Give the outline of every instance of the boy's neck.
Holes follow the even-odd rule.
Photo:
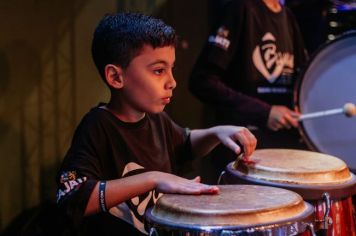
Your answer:
[[[281,5],[279,1],[280,0],[263,0],[263,1],[268,8],[272,11],[276,13],[280,12],[282,9]]]
[[[109,103],[101,107],[102,108],[110,112],[111,113],[121,121],[128,123],[134,123],[139,121],[145,117],[145,113],[139,113],[141,114],[135,113],[137,114],[131,114],[128,112],[123,112],[124,109],[120,105],[109,102]]]

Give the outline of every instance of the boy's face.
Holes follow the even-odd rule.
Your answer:
[[[169,46],[153,49],[150,45],[145,45],[138,56],[137,56],[131,61],[129,65],[123,72],[124,85],[122,89],[123,101],[121,101],[126,109],[125,112],[130,114],[139,116],[143,113],[147,112],[152,113],[156,113],[161,112],[170,101],[171,99],[173,90],[176,86],[176,82],[173,77],[172,70],[174,66],[175,58],[175,47]]]

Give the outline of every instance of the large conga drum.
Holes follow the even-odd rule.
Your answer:
[[[343,34],[335,39],[324,44],[320,48],[311,58],[299,77],[295,92],[295,103],[298,110],[303,114],[334,109],[341,108],[347,103],[356,103],[356,31],[352,31]],[[349,118],[342,114],[337,115],[328,116],[305,120],[300,123],[300,129],[303,139],[313,151],[324,153],[337,157],[343,160],[351,171],[356,173],[356,117]]]
[[[259,149],[254,152],[250,160],[255,163],[232,162],[227,166],[225,171],[222,176],[222,183],[229,184],[258,184],[283,188],[294,191],[302,196],[304,200],[314,205],[315,211],[315,224],[317,232],[335,236],[355,236],[355,227],[354,210],[351,197],[356,193],[356,180],[354,174],[351,173],[343,160],[330,155],[309,151],[285,149]]]
[[[164,235],[197,236],[220,235],[218,236],[247,235],[267,235],[272,236],[303,235],[313,235],[313,209],[312,205],[304,201],[300,195],[289,190],[266,186],[244,185],[224,185],[219,186],[220,190],[219,194],[207,195],[197,195],[165,194],[158,200],[154,207],[147,210],[145,216],[145,224],[150,236],[160,236]]]

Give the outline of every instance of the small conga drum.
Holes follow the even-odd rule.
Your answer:
[[[145,225],[150,236],[174,235],[198,236],[217,235],[221,236],[236,235],[268,235],[272,236],[293,235],[313,235],[313,206],[303,200],[301,196],[294,192],[284,189],[266,186],[248,185],[221,185],[219,194],[207,195],[197,195],[165,194],[158,200],[154,207],[147,210],[145,216]]]
[[[231,162],[227,167],[221,178],[222,183],[227,184],[258,184],[283,188],[291,190],[301,195],[304,200],[314,205],[315,211],[315,231],[321,233],[327,233],[327,235],[348,236],[355,236],[355,227],[354,210],[352,202],[352,196],[356,191],[356,181],[355,177],[349,170],[344,161],[332,156],[315,152],[298,150],[284,149],[261,149],[255,151],[250,160],[255,163]]]

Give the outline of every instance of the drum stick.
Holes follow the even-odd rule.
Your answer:
[[[356,115],[356,108],[354,104],[352,103],[347,103],[341,108],[333,109],[316,112],[311,113],[303,114],[299,117],[299,121],[316,118],[333,115],[342,114],[343,114],[348,117],[351,117]]]

